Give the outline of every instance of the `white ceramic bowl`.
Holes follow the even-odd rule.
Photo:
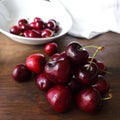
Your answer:
[[[62,5],[56,0],[48,0],[50,1],[42,0],[0,0],[0,32],[9,37],[13,40],[18,42],[26,44],[35,45],[43,44],[49,42],[66,34],[70,29],[72,25],[72,21],[71,17]],[[16,24],[19,19],[25,18],[31,20],[29,21],[33,21],[34,16],[35,17],[39,17],[46,21],[50,19],[54,19],[59,22],[59,23],[61,30],[58,34],[52,37],[46,38],[28,38],[15,35],[9,33],[10,27]]]

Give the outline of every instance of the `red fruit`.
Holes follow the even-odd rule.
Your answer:
[[[32,72],[24,65],[22,64],[18,64],[20,65],[16,65],[14,69],[13,68],[12,76],[14,80],[21,82],[30,80],[32,76]]]
[[[63,112],[67,111],[70,107],[72,99],[72,94],[69,88],[65,86],[57,85],[48,90],[47,95],[46,93],[46,97],[53,110],[57,112]]]
[[[40,21],[42,21],[42,19],[38,17],[35,17],[33,21],[35,22]]]
[[[57,25],[55,21],[54,20],[50,20],[46,23],[46,27],[52,30],[54,30],[55,29]]]
[[[32,28],[28,25],[30,24],[21,24],[20,26],[19,24],[19,29],[23,32],[31,29]]]
[[[83,47],[79,44],[74,42],[72,43],[71,43],[67,46],[65,50],[66,56],[70,59],[72,63],[76,64],[77,63],[81,64],[86,63],[86,62],[88,59],[89,54],[88,53],[86,50],[80,49]]]
[[[97,65],[99,69],[98,74],[101,75],[105,75],[107,70],[107,68],[104,64],[104,63],[98,60],[97,61]]]
[[[18,25],[28,24],[28,21],[25,19],[21,19],[18,21]]]
[[[28,68],[28,69],[37,74],[43,72],[46,61],[45,56],[43,54],[37,53],[35,54],[33,54],[28,57],[27,57],[26,61],[26,65]]]
[[[38,32],[35,30],[29,30],[28,33],[27,37],[28,36],[30,38],[39,38],[40,36],[39,32]]]
[[[36,77],[36,83],[38,87],[41,91],[47,91],[51,88],[53,84],[49,81],[44,72],[40,74]]]
[[[76,70],[76,74],[75,75],[77,79],[80,83],[80,84],[84,86],[88,86],[92,84],[94,81],[95,77],[96,77],[98,72],[98,68],[96,64],[92,62],[91,64],[88,63],[78,68],[78,70]]]
[[[56,60],[52,60],[52,59],[47,62],[45,66],[45,72],[49,80],[55,84],[64,84],[68,82],[71,74],[71,66],[69,61],[65,55],[61,54],[57,57],[57,58]]]
[[[20,35],[21,31],[19,27],[17,26],[12,26],[10,29],[10,33],[17,35]]]
[[[82,90],[78,93],[77,100],[77,102],[78,108],[85,112],[93,113],[98,111],[100,108],[102,104],[101,105],[102,102],[100,94],[98,91],[91,88],[86,88]]]
[[[44,52],[48,55],[50,55],[50,56],[56,53],[57,51],[58,46],[57,45],[55,42],[50,43],[46,44],[44,48]]]
[[[100,75],[98,75],[96,79],[95,78],[96,83],[92,85],[92,87],[97,89],[101,94],[102,95],[106,94],[109,90],[110,86],[108,82],[105,78],[104,76]]]
[[[54,34],[55,33],[51,30],[47,28],[43,30],[42,29],[41,36],[43,38],[52,37]]]

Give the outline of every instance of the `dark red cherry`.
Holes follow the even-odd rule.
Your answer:
[[[54,34],[55,33],[51,30],[47,28],[41,31],[41,37],[43,38],[52,37]]]
[[[46,76],[46,74],[44,72],[40,74],[36,77],[36,83],[38,87],[41,91],[45,91],[45,92],[49,90],[53,85],[48,79]]]
[[[30,30],[32,28],[28,25],[30,24],[22,24],[20,25],[19,26],[19,27],[21,31],[22,32]]]
[[[20,35],[21,31],[19,27],[17,26],[12,26],[10,29],[10,33],[17,35]]]
[[[77,104],[79,109],[85,112],[92,113],[96,112],[100,109],[102,104],[102,100],[100,94],[97,90],[90,88],[86,88],[82,90],[78,93],[77,100]]]
[[[40,21],[41,21],[43,20],[39,17],[35,17],[33,21],[35,22]]]
[[[26,67],[27,66],[23,64],[20,64],[16,65],[12,72],[12,76],[14,79],[15,80],[21,82],[27,81],[31,79],[32,75],[32,72]]]
[[[68,110],[70,108],[72,100],[72,93],[70,89],[68,87],[60,85],[57,85],[48,90],[48,93],[47,91],[46,97],[53,110],[57,112],[64,112]]]
[[[104,63],[99,60],[97,60],[97,65],[99,69],[98,74],[101,75],[105,75],[107,70],[107,68],[104,64]]]
[[[44,67],[46,62],[46,59],[44,55],[39,53],[34,53],[36,54],[33,54],[27,57],[26,60],[26,65],[28,68],[30,70],[36,74],[42,73],[44,71]]]
[[[70,62],[66,56],[62,54],[60,54],[55,60],[51,59],[49,60],[45,66],[45,72],[49,80],[55,84],[65,84],[70,80],[71,70],[71,66]]]
[[[66,48],[65,51],[66,55],[72,62],[76,64],[77,63],[81,64],[85,63],[88,59],[89,53],[85,50],[83,50],[81,45],[77,43],[73,42],[74,43],[70,43]]]
[[[50,55],[50,56],[56,53],[58,48],[58,47],[57,43],[53,42],[46,44],[44,48],[44,52],[48,55]]]
[[[30,38],[39,38],[40,36],[40,34],[35,30],[29,30],[28,33],[27,37],[28,36]]]
[[[25,19],[21,19],[18,21],[18,25],[28,24],[28,21]]]
[[[54,30],[55,29],[57,25],[55,21],[54,20],[50,20],[46,23],[46,27],[52,30]]]
[[[97,89],[101,94],[102,95],[106,95],[104,94],[108,93],[110,86],[108,80],[106,80],[106,78],[104,76],[100,75],[98,75],[95,80],[96,82],[96,83],[92,85],[92,87]]]
[[[92,62],[91,64],[89,63],[82,66],[77,69],[75,75],[78,80],[80,83],[81,84],[84,86],[87,86],[93,83],[95,78],[96,77],[98,72],[98,68],[96,64]]]

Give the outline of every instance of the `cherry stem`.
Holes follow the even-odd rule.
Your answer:
[[[112,99],[112,94],[110,93],[108,93],[108,96],[102,99],[102,100],[106,101],[104,100],[108,100]]]
[[[103,50],[105,48],[101,46],[96,46],[90,45],[92,46],[85,46],[82,48],[96,48],[96,50],[92,57],[91,62],[90,60],[90,64],[87,69],[88,70],[89,70],[91,65],[93,61],[93,60],[99,51]]]

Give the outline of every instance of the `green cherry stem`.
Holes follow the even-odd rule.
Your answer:
[[[103,98],[102,101],[103,99],[103,101],[112,99],[112,94],[110,93],[108,93],[108,96]]]
[[[89,70],[91,65],[93,61],[93,60],[99,51],[103,50],[105,48],[101,46],[96,46],[90,45],[92,46],[85,46],[82,48],[96,48],[96,51],[94,53],[90,62],[90,64],[87,69],[88,70]]]

